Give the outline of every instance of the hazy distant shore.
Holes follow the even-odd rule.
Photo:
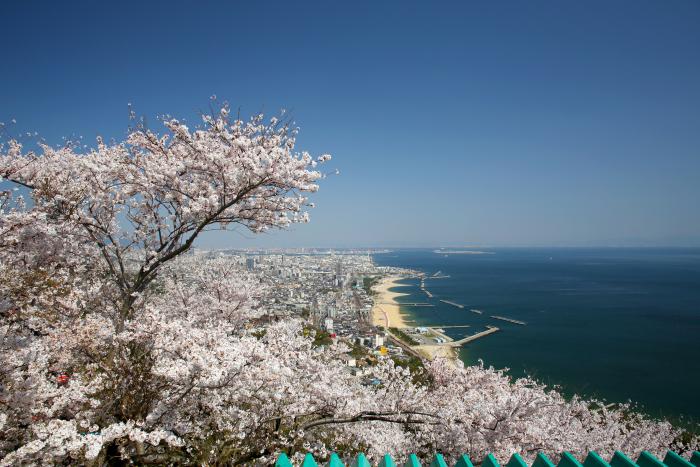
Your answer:
[[[457,255],[455,254],[472,255],[490,255],[495,254],[494,252],[477,250],[444,250],[438,249],[433,251],[434,253],[441,254],[450,254]]]

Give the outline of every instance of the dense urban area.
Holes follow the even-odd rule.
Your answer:
[[[237,268],[259,282],[262,295],[258,298],[260,307],[264,309],[272,316],[297,315],[309,322],[308,332],[313,333],[317,351],[322,352],[326,346],[345,342],[350,350],[345,356],[346,370],[352,374],[364,378],[367,384],[382,384],[378,378],[374,378],[369,369],[381,359],[390,358],[400,365],[420,366],[421,356],[409,347],[411,337],[398,330],[391,332],[384,327],[372,325],[372,312],[376,297],[372,287],[379,279],[389,275],[411,277],[420,273],[412,270],[375,265],[370,255],[384,250],[332,250],[298,249],[276,250],[236,250],[198,251],[192,254],[201,256],[203,260],[217,258],[229,261],[232,268]]]

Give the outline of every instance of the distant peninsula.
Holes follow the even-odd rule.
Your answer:
[[[496,254],[493,252],[482,251],[476,250],[458,250],[436,249],[433,253],[442,254],[458,254],[473,255],[492,254]]]

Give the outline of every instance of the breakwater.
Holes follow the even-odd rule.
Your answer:
[[[487,326],[487,329],[473,335],[465,337],[461,339],[452,341],[447,344],[453,347],[459,347],[465,344],[486,336],[494,333],[499,331],[500,328],[493,326]]]
[[[522,321],[509,318],[501,316],[495,315],[491,315],[491,319],[492,318],[520,325],[526,325],[527,323]]]

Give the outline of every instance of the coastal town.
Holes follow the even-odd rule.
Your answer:
[[[457,361],[456,344],[441,328],[417,326],[403,314],[397,298],[408,294],[395,291],[405,285],[400,282],[406,278],[422,279],[425,274],[416,270],[375,265],[371,254],[387,252],[383,250],[363,250],[278,249],[274,250],[231,250],[205,251],[194,253],[201,256],[224,258],[231,263],[231,267],[240,269],[258,281],[264,291],[260,301],[271,314],[296,315],[309,322],[309,331],[314,332],[318,350],[344,342],[349,350],[344,358],[348,371],[359,376],[367,376],[369,384],[379,384],[371,378],[370,367],[381,359],[392,358],[398,365],[407,364],[420,365],[425,359],[445,358],[453,363]]]

